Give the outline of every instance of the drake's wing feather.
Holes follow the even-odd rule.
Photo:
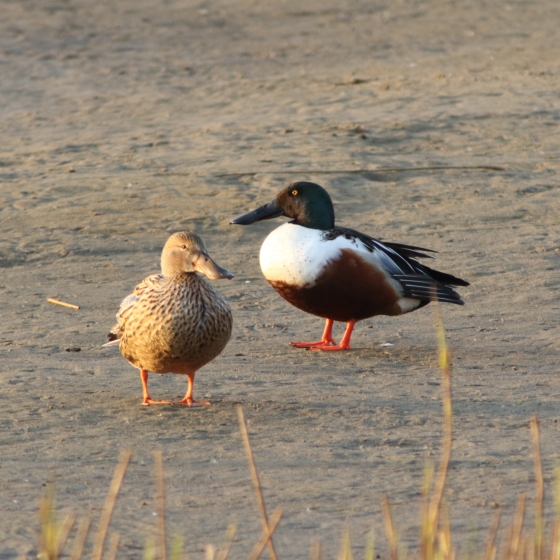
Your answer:
[[[437,254],[437,251],[425,248],[419,247],[398,243],[381,241],[384,245],[392,249],[402,255],[406,257],[419,258],[425,258],[434,259],[436,256],[425,254],[427,252]]]
[[[414,275],[394,275],[393,278],[399,282],[404,292],[404,297],[407,297],[424,301],[429,301],[436,299],[441,302],[452,303],[463,305],[464,303],[459,294],[450,287],[433,280],[433,279],[422,274]]]
[[[405,257],[420,258],[435,258],[434,256],[425,254],[425,252],[437,254],[437,251],[426,248],[393,242],[387,242],[383,240],[374,238],[368,235],[350,228],[336,227],[329,231],[329,238],[333,239],[343,234],[348,239],[353,238],[361,240],[368,249],[372,251],[376,244],[381,244],[386,247]]]
[[[438,301],[463,305],[464,303],[460,296],[449,286],[469,286],[468,282],[449,274],[432,269],[418,262],[416,258],[426,257],[434,258],[430,255],[425,255],[423,251],[435,252],[428,249],[396,243],[384,243],[360,232],[347,228],[337,228],[329,231],[329,236],[333,239],[341,235],[350,240],[360,240],[368,251],[377,255],[391,277],[401,285],[403,292],[403,297],[418,299],[424,302],[428,302],[437,297]]]
[[[425,274],[426,274],[435,280],[444,284],[454,286],[469,286],[470,283],[462,279],[447,273],[435,270],[420,263],[417,263],[417,268]]]

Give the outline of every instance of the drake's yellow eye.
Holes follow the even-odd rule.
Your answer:
[[[298,191],[294,189],[291,194],[294,196],[296,196],[298,193]]]

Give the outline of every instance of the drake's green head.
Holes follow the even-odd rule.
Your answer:
[[[293,223],[313,229],[327,230],[333,228],[335,222],[333,205],[330,196],[324,188],[317,184],[309,182],[297,182],[291,184],[278,193],[273,201],[260,207],[253,211],[238,217],[229,223],[247,225],[258,221],[283,216],[293,218]]]

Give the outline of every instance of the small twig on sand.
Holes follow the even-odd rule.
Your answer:
[[[68,303],[52,298],[47,298],[48,302],[53,304],[58,305],[77,310],[80,309],[80,306],[73,304]]]
[[[166,560],[167,555],[166,550],[165,512],[165,496],[163,472],[163,466],[162,451],[154,451],[155,467],[156,491],[156,506],[158,518],[158,540],[159,556],[160,560]]]
[[[241,433],[246,451],[253,481],[255,487],[257,500],[261,513],[264,529],[268,536],[267,542],[272,560],[277,560],[277,556],[274,547],[270,528],[267,517],[265,505],[258,474],[253,455],[249,439],[246,425],[242,408],[239,405],[237,409]]]
[[[216,175],[216,177],[234,177],[251,176],[267,174],[285,175],[300,174],[304,175],[327,174],[340,174],[395,173],[442,170],[440,171],[453,170],[475,170],[498,171],[505,171],[505,168],[500,166],[487,166],[482,165],[478,166],[427,166],[413,167],[393,168],[359,169],[318,170],[303,169],[301,170],[287,170],[243,172],[233,173],[221,173]]]
[[[118,465],[115,469],[112,481],[101,514],[97,531],[94,542],[92,556],[92,560],[101,560],[105,540],[111,517],[118,494],[131,456],[131,450],[126,450],[121,453]]]

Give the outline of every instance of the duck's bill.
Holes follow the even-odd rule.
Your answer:
[[[232,220],[229,224],[249,225],[259,221],[275,218],[284,215],[283,211],[284,210],[277,205],[275,200],[274,200],[252,211],[242,215]]]
[[[210,257],[205,253],[201,252],[199,257],[193,265],[194,270],[205,275],[211,280],[228,279],[234,278],[234,275],[226,269],[220,266]]]

